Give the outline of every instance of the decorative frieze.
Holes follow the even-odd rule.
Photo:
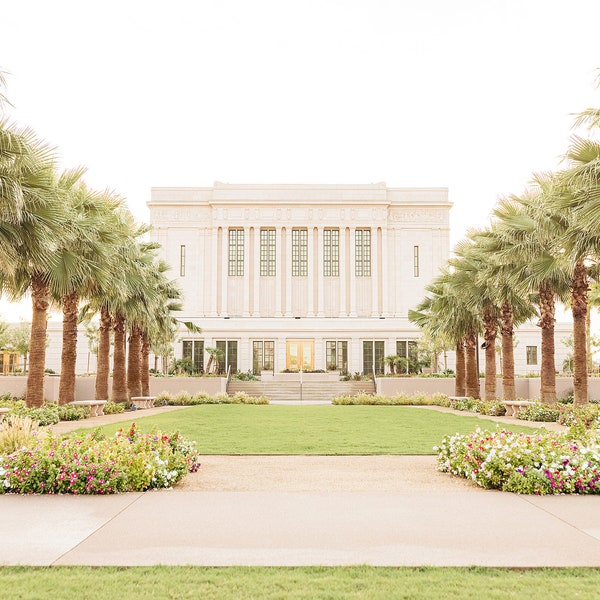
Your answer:
[[[399,223],[422,224],[428,224],[426,225],[436,224],[440,225],[447,224],[447,209],[442,210],[430,209],[422,209],[412,208],[408,209],[394,208],[391,212],[390,217],[391,221]]]

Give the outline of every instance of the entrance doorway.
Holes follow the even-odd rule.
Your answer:
[[[314,368],[314,340],[287,340],[286,361],[286,368],[291,371],[312,371]]]

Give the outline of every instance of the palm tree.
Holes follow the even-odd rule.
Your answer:
[[[503,199],[498,204],[494,214],[494,219],[490,228],[476,234],[474,240],[481,259],[478,277],[491,293],[499,317],[502,345],[503,367],[502,373],[503,385],[503,397],[507,400],[516,400],[516,394],[514,372],[514,327],[538,315],[529,296],[529,290],[523,279],[523,273],[538,256],[531,256],[524,254],[519,243],[518,229],[513,224],[516,201]],[[493,358],[486,347],[486,366]],[[524,235],[525,242],[531,243],[531,235]],[[542,342],[542,355],[545,346]],[[490,343],[486,337],[486,346]],[[554,378],[554,369],[550,371]]]
[[[498,332],[498,310],[495,303],[495,298],[491,287],[486,279],[480,278],[480,273],[483,267],[483,260],[474,241],[478,232],[472,231],[469,236],[455,247],[455,257],[447,261],[453,270],[448,280],[454,287],[462,301],[476,317],[469,326],[466,332],[465,340],[467,367],[467,395],[479,398],[478,337],[481,326],[483,326],[484,344],[486,356],[485,399],[491,401],[496,399],[496,363],[495,342]]]
[[[563,240],[565,253],[570,259],[572,268],[571,289],[571,308],[573,319],[574,405],[587,404],[587,350],[586,321],[588,310],[588,295],[590,279],[598,279],[600,256],[600,143],[593,139],[588,139],[575,135],[565,156],[568,167],[551,179],[553,193],[550,204],[551,208],[565,225]],[[585,126],[590,131],[600,128],[600,108],[590,108],[578,114],[575,121],[575,127]],[[600,75],[596,83],[600,86]]]
[[[167,279],[166,274],[169,268],[165,262],[157,259],[154,252],[156,245],[146,247],[144,256],[147,262],[142,263],[147,272],[145,279],[146,284],[128,304],[128,319],[130,323],[130,339],[128,357],[129,361],[127,375],[129,396],[140,396],[144,387],[149,388],[147,357],[148,350],[145,355],[145,366],[142,368],[142,355],[143,341],[146,340],[146,347],[149,351],[151,335],[158,335],[162,337],[172,331],[170,320],[175,320],[171,312],[181,310],[182,306],[179,301],[181,292],[175,283]]]
[[[385,357],[385,361],[387,365],[388,365],[390,370],[390,374],[393,376],[395,373],[395,366],[397,363],[397,359],[400,358],[396,355],[390,355]]]
[[[574,405],[580,405],[588,403],[587,388],[587,352],[586,323],[588,308],[587,296],[591,278],[598,279],[600,248],[600,230],[596,228],[599,218],[591,216],[590,209],[600,208],[600,143],[578,137],[574,137],[566,157],[571,167],[558,173],[547,183],[549,200],[548,205],[556,219],[563,227],[562,241],[566,258],[570,261],[571,279],[570,283],[571,291],[570,302],[573,319],[573,371]]]
[[[204,349],[209,355],[209,360],[207,364],[206,371],[207,375],[209,373],[214,361],[214,371],[218,373],[219,367],[219,361],[223,356],[223,352],[220,348],[212,347],[208,347]]]
[[[16,131],[0,123],[0,251],[4,257],[0,271],[0,290],[8,295],[10,300],[19,300],[30,290],[32,301],[32,314],[29,373],[27,383],[26,400],[29,407],[43,404],[46,340],[47,312],[51,302],[50,289],[60,290],[63,285],[64,277],[79,268],[75,259],[64,249],[74,234],[70,225],[69,210],[55,175],[53,153],[28,130]]]
[[[111,399],[115,402],[127,402],[129,398],[127,389],[126,368],[126,321],[125,314],[118,308],[113,317],[114,349],[112,388]]]
[[[173,313],[181,311],[183,307],[181,300],[181,291],[175,282],[164,280],[159,287],[159,300],[149,325],[145,327],[142,337],[142,356],[141,373],[142,395],[149,395],[149,379],[148,356],[154,340],[172,343],[178,322]],[[200,328],[190,322],[183,323],[187,330],[197,333],[201,332]],[[159,269],[163,274],[166,270],[166,263],[159,261]]]
[[[426,289],[428,295],[415,309],[408,312],[408,320],[420,327],[433,339],[440,339],[445,343],[452,344],[456,351],[456,365],[455,396],[471,395],[475,397],[479,396],[478,374],[472,351],[472,355],[468,363],[470,371],[467,378],[467,362],[465,354],[466,340],[469,333],[476,327],[477,317],[465,304],[457,289],[453,284],[452,273],[444,269],[440,274]]]
[[[99,308],[100,313],[97,363],[95,389],[95,400],[109,400],[109,394],[110,354],[112,324],[112,318],[107,304],[102,304]]]
[[[75,383],[77,330],[79,319],[79,303],[81,296],[86,297],[95,287],[100,286],[109,278],[117,276],[114,266],[114,254],[120,243],[122,233],[119,229],[119,220],[115,211],[120,206],[120,200],[110,193],[106,192],[102,194],[90,191],[79,179],[84,170],[73,173],[68,183],[73,211],[73,226],[79,228],[79,234],[73,239],[71,250],[86,267],[76,274],[68,283],[68,292],[54,299],[62,304],[63,316],[63,338],[59,392],[59,403],[63,404],[75,400]]]
[[[555,223],[552,215],[547,211],[547,199],[539,183],[520,196],[512,195],[499,201],[494,212],[495,220],[493,226],[495,245],[494,249],[498,263],[502,265],[510,286],[520,295],[538,305],[539,319],[537,323],[541,330],[541,400],[546,403],[556,403],[556,379],[554,338],[555,306],[557,300],[565,300],[569,289],[569,272],[559,245],[561,224]],[[545,179],[538,175],[537,180],[542,184]]]
[[[134,268],[136,260],[139,256],[139,246],[136,240],[147,231],[147,227],[138,227],[129,211],[121,207],[115,211],[116,227],[120,234],[120,243],[111,255],[112,270],[115,275],[102,281],[97,281],[87,295],[88,301],[81,311],[82,317],[87,319],[96,314],[100,314],[99,325],[98,358],[95,391],[95,399],[106,399],[110,397],[109,388],[111,333],[116,330],[117,334],[114,343],[113,367],[115,371],[117,396],[124,402],[127,398],[124,337],[125,333],[125,305],[129,297],[135,294],[145,283],[140,269]],[[113,389],[116,387],[113,375]]]
[[[588,305],[586,319],[586,351],[588,359],[588,372],[590,375],[593,371],[593,355],[592,351],[591,316],[592,308],[600,308],[600,282],[596,281],[591,284],[588,296]]]

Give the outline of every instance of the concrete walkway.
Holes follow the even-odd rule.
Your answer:
[[[224,565],[338,565],[361,564],[407,566],[421,565],[462,566],[471,565],[528,567],[551,566],[600,566],[600,498],[596,496],[568,496],[534,497],[463,487],[455,490],[377,491],[344,492],[336,491],[286,492],[159,491],[108,496],[0,496],[0,565],[153,565],[157,564]],[[148,409],[136,417],[152,414]],[[131,421],[131,413],[120,416]]]

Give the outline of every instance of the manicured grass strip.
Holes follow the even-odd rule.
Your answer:
[[[489,600],[505,600],[509,598],[543,598],[547,600],[574,598],[592,600],[597,598],[600,574],[597,569],[542,569],[520,570],[481,568],[384,568],[358,566],[354,567],[308,567],[286,568],[237,567],[223,568],[189,567],[138,567],[124,568],[102,567],[6,567],[0,568],[0,579],[3,597],[24,600],[38,600],[42,598],[60,598],[64,600],[112,600],[116,597],[138,600],[151,598],[175,600],[193,598],[228,600],[314,599],[345,600],[359,599],[380,600],[405,599],[420,600],[485,598]]]
[[[165,431],[178,431],[188,439],[195,440],[200,454],[285,454],[344,455],[409,454],[434,454],[433,448],[447,435],[470,432],[479,427],[495,430],[495,423],[470,416],[462,416],[425,409],[401,406],[333,406],[329,405],[307,406],[296,405],[290,406],[273,405],[257,406],[235,405],[202,405],[143,418],[142,414],[131,415],[139,430],[147,432],[155,428]],[[127,430],[129,422],[102,427],[106,433],[116,432],[120,428]],[[524,426],[511,426],[511,430],[531,433],[534,429]]]

